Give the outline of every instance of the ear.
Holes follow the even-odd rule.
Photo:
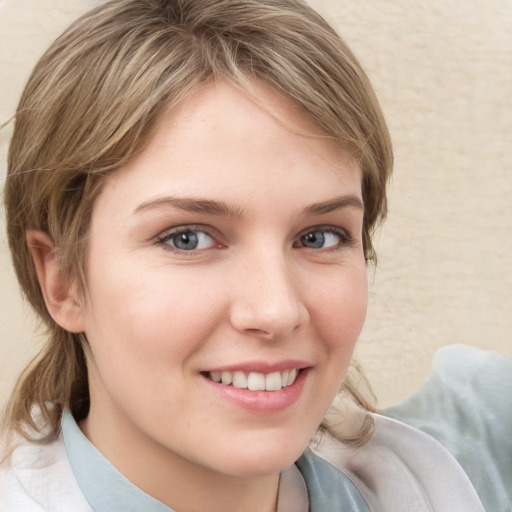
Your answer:
[[[38,231],[27,231],[26,238],[35,266],[39,282],[48,311],[57,324],[68,331],[78,333],[84,331],[82,315],[82,307],[78,301],[73,287],[62,271],[58,255],[53,242],[45,233]]]

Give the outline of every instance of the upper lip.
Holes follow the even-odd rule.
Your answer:
[[[300,370],[312,366],[309,362],[302,360],[283,360],[278,362],[258,361],[250,361],[237,363],[209,368],[203,371],[214,372],[233,372],[238,371],[262,373],[267,374],[280,371],[295,369]]]

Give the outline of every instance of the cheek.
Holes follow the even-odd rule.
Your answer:
[[[150,408],[157,402],[162,410],[180,410],[189,385],[190,370],[194,356],[204,345],[219,316],[214,301],[197,287],[191,293],[187,280],[156,278],[151,278],[147,271],[141,279],[132,273],[129,280],[119,273],[110,275],[109,280],[93,281],[91,288],[92,310],[88,311],[87,334],[90,347],[89,359],[90,383],[95,390],[95,399],[100,403],[112,401],[119,408],[136,416],[147,407],[153,416],[157,411]]]
[[[364,264],[344,273],[339,271],[334,273],[330,278],[323,281],[324,286],[315,293],[311,290],[310,313],[315,342],[314,347],[318,370],[314,372],[314,406],[308,409],[313,422],[317,426],[321,422],[334,398],[340,390],[352,358],[353,352],[365,320],[367,303],[367,287],[366,268]]]
[[[201,285],[166,269],[132,272],[127,265],[120,265],[124,272],[109,272],[107,278],[91,275],[90,302],[92,309],[87,312],[86,332],[96,358],[103,354],[127,365],[132,358],[132,364],[155,363],[162,365],[173,361],[186,359],[206,338],[219,314],[218,294],[212,294],[216,286],[203,280]]]
[[[341,364],[350,357],[354,348],[363,326],[366,314],[368,293],[367,288],[366,266],[356,267],[342,279],[331,278],[328,282],[312,301],[315,305],[313,312],[315,319],[313,323],[327,347],[330,357],[340,357],[342,360]]]

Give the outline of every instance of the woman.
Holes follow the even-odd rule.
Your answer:
[[[242,511],[333,510],[484,510],[464,470],[439,443],[411,427],[370,414],[370,407],[346,375],[366,311],[366,266],[373,258],[371,234],[386,212],[386,186],[392,163],[391,143],[375,95],[357,60],[326,22],[306,5],[297,1],[113,0],[86,14],[52,45],[36,67],[20,102],[10,153],[5,195],[9,239],[17,274],[25,294],[48,328],[47,345],[19,382],[6,414],[4,431],[11,434],[0,474],[1,510],[238,510]],[[307,448],[341,385],[360,407],[346,406],[343,426],[326,422],[315,455]]]

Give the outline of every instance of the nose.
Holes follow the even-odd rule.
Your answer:
[[[231,303],[230,318],[232,326],[238,331],[244,334],[271,341],[285,338],[294,332],[302,328],[309,320],[309,312],[301,296],[300,283],[293,271],[292,264],[286,261],[286,257],[268,254],[257,258],[252,258],[252,262],[245,262],[238,271],[232,274],[233,281],[231,289],[233,293]]]

